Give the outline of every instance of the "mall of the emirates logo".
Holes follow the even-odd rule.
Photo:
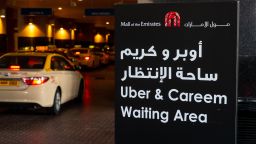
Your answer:
[[[167,13],[166,12],[164,21],[165,27],[180,27],[180,16],[178,12],[171,11]]]

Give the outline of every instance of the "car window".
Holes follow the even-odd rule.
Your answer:
[[[61,57],[57,56],[55,56],[51,58],[51,69],[56,70],[65,70],[69,71],[67,70],[73,71],[74,69],[72,65],[65,59]]]
[[[0,58],[0,68],[9,68],[14,65],[20,67],[20,69],[43,69],[44,67],[45,62],[46,58],[45,56],[4,56]]]
[[[91,49],[91,53],[96,55],[100,55],[101,52],[100,49],[94,48],[95,49]]]

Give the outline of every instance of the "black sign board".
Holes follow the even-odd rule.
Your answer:
[[[21,8],[21,15],[38,15],[36,16],[40,15],[44,15],[49,16],[47,15],[52,15],[52,9],[50,8]]]
[[[230,2],[176,3],[156,4],[118,5],[115,10],[116,14],[116,94],[116,127],[115,132],[116,144],[236,144],[236,115],[237,81],[238,25],[238,16],[239,2],[234,1]]]
[[[102,8],[100,9],[85,9],[85,15],[88,16],[113,16],[114,14],[114,9],[107,8],[109,9],[103,8],[105,9]]]

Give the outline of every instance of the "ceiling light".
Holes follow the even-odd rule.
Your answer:
[[[58,7],[58,10],[62,10],[62,7]]]
[[[111,23],[107,21],[106,24],[109,25]]]
[[[82,2],[84,0],[79,0],[77,1]]]
[[[0,9],[0,16],[1,18],[5,18],[6,13],[5,9]]]

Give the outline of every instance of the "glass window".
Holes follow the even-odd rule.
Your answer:
[[[10,67],[15,65],[20,67],[20,69],[43,69],[44,67],[45,62],[46,58],[45,56],[5,56],[0,59],[0,68],[10,68]]]
[[[70,71],[74,70],[73,66],[65,59],[61,57],[55,56],[53,58],[52,56],[51,63],[51,69],[56,70],[72,70]]]

